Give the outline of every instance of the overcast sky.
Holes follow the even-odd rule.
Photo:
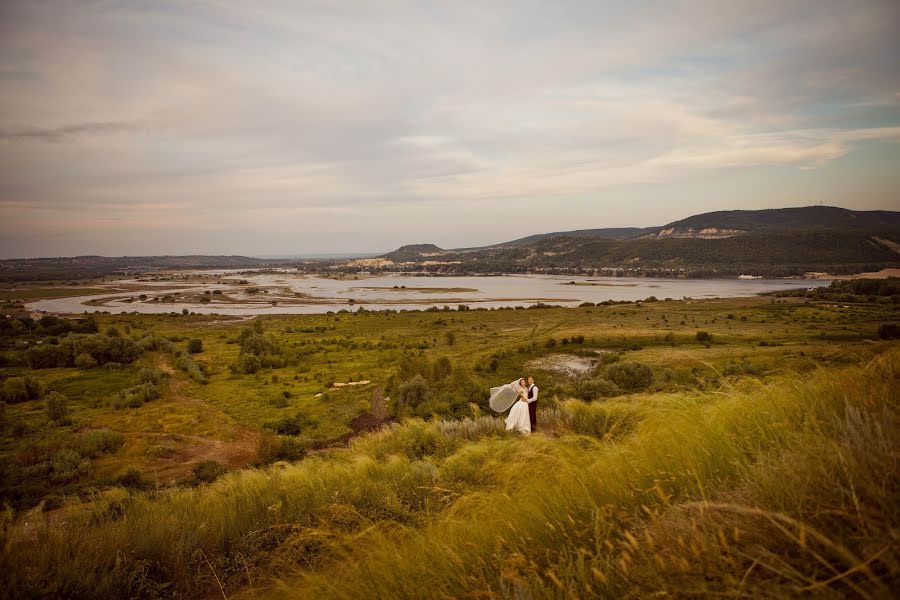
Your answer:
[[[0,257],[197,253],[261,255],[389,250],[406,243],[432,242],[445,247],[482,245],[553,230],[656,225],[710,210],[831,204],[856,209],[900,209],[900,2],[852,0],[552,2],[252,1],[1,1],[0,6]]]

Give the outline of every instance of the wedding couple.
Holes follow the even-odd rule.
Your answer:
[[[537,404],[539,388],[535,384],[533,377],[528,377],[526,386],[526,378],[521,378],[507,385],[516,392],[518,398],[511,408],[505,421],[507,430],[517,430],[523,433],[527,434],[536,430],[537,422]]]

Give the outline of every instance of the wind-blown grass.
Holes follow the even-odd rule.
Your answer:
[[[741,383],[716,392],[628,397],[604,403],[565,402],[541,415],[550,435],[514,436],[504,432],[498,419],[487,417],[456,422],[410,421],[354,440],[350,447],[293,464],[229,474],[207,487],[98,497],[89,514],[67,522],[6,529],[0,565],[4,593],[21,597],[201,596],[255,588],[254,593],[298,598],[467,597],[645,597],[659,591],[687,597],[718,594],[772,597],[810,593],[826,596],[879,597],[897,584],[900,567],[896,538],[900,514],[897,401],[900,354],[893,350],[863,366],[836,368]]]

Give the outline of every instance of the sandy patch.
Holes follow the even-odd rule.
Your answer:
[[[600,362],[600,358],[594,358],[577,356],[568,354],[551,354],[528,361],[524,366],[526,370],[537,369],[555,372],[572,377],[576,377],[588,373]]]

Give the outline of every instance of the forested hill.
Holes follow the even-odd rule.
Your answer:
[[[697,215],[668,224],[651,233],[651,237],[698,237],[705,231],[714,235],[716,231],[723,232],[723,236],[754,232],[820,231],[825,230],[877,233],[887,233],[900,231],[900,212],[890,211],[854,211],[836,207],[822,206],[780,209],[720,211]]]
[[[747,274],[770,276],[798,276],[810,271],[844,274],[900,267],[900,211],[851,211],[837,207],[811,207],[752,211],[724,211],[698,215],[657,228],[633,229],[634,235],[627,235],[628,229],[596,229],[538,235],[482,248],[443,250],[427,244],[428,252],[416,252],[412,246],[384,256],[396,264],[381,267],[385,269],[438,272],[566,272],[653,275],[724,276]]]

